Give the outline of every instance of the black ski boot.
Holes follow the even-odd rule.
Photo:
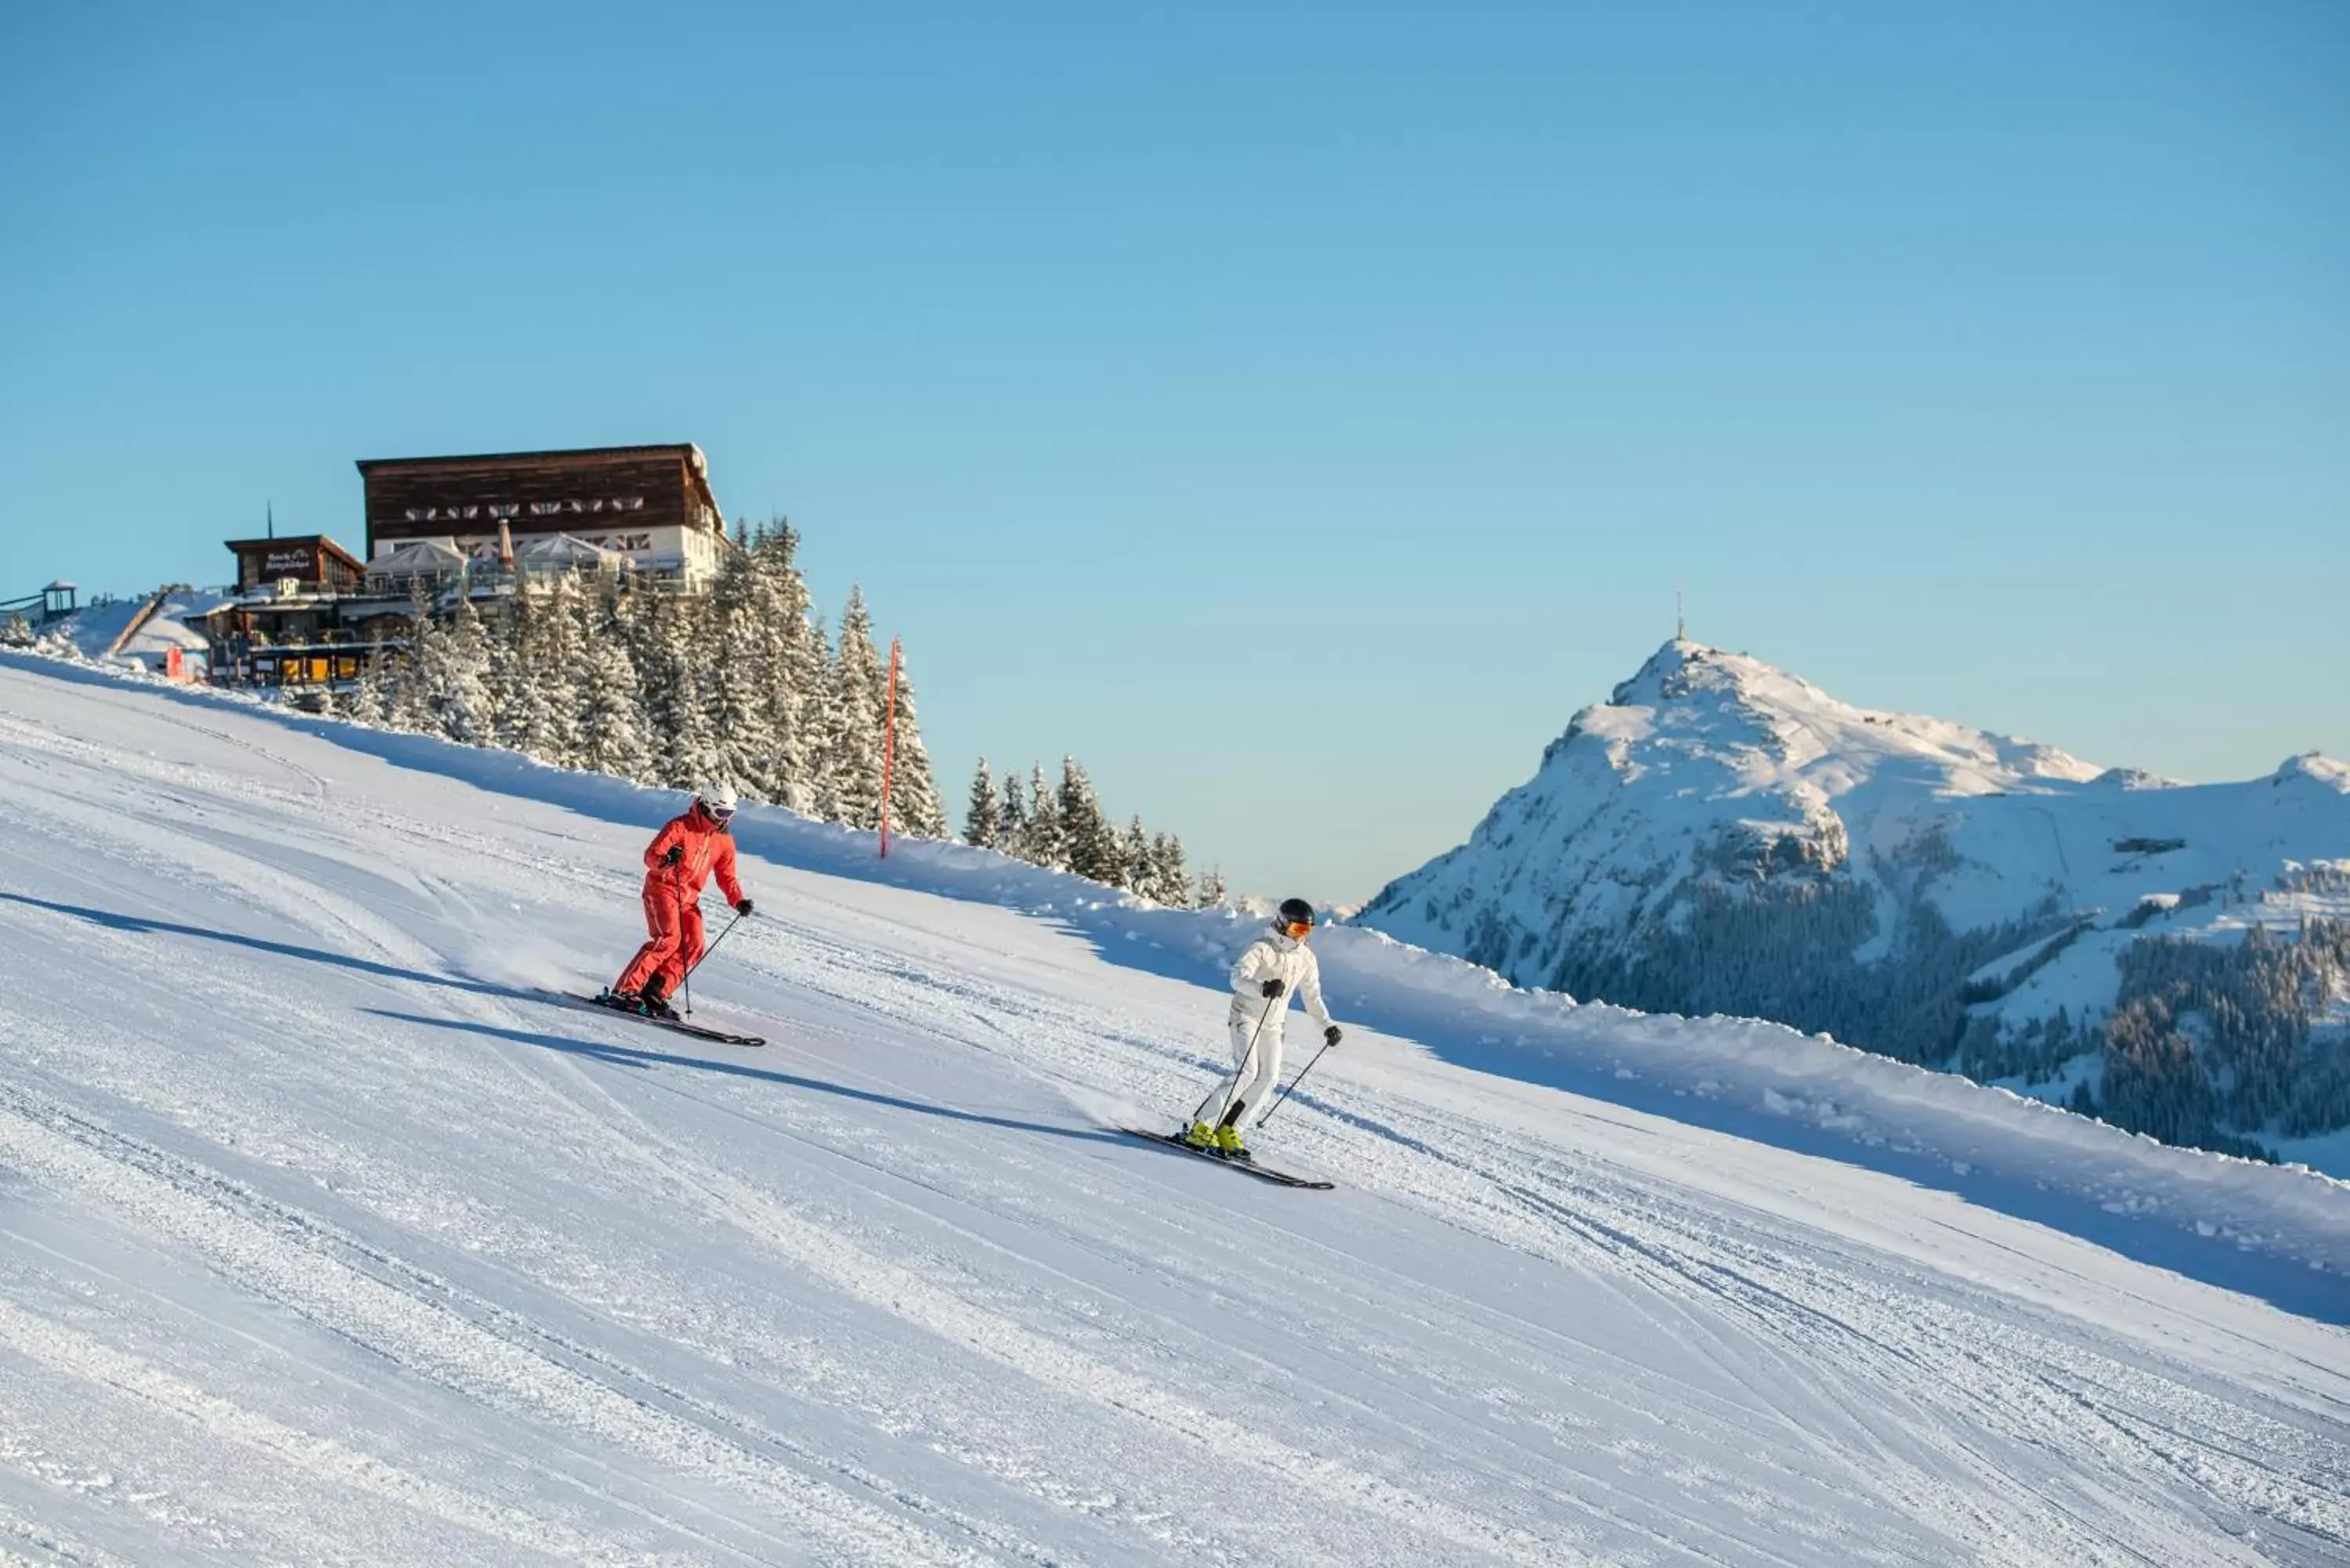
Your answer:
[[[666,1022],[678,1022],[681,1015],[668,1004],[657,979],[647,982],[638,994],[639,1010],[646,1016]]]

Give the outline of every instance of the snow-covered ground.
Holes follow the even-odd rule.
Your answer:
[[[202,628],[202,617],[227,601],[223,595],[208,590],[183,587],[159,591],[161,603],[154,594],[85,606],[44,630],[62,639],[83,658],[97,660],[112,657],[151,672],[161,670],[169,648],[202,657],[209,647]]]
[[[673,798],[533,763],[0,656],[0,1561],[126,1563],[2332,1563],[2350,1552],[2350,1193],[2325,1178],[2164,1148],[2016,1099],[1764,1025],[1578,1009],[1362,930],[1325,932],[1332,1002],[1355,1028],[1263,1137],[1284,1162],[1336,1177],[1335,1193],[1284,1192],[1105,1130],[1123,1116],[1170,1121],[1197,1099],[1222,1047],[1218,967],[1247,922],[1138,908],[972,850],[916,844],[875,865],[868,838],[759,811],[742,823],[745,879],[762,907],[696,978],[699,1007],[771,1035],[765,1051],[728,1051],[535,997],[602,981],[634,946],[637,852]]]

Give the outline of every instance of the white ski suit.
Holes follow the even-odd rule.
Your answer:
[[[1333,1024],[1320,988],[1317,960],[1307,945],[1279,929],[1259,938],[1243,954],[1231,974],[1234,995],[1227,1015],[1236,1071],[1232,1085],[1209,1103],[1210,1116],[1232,1102],[1243,1107],[1233,1125],[1245,1133],[1269,1108],[1281,1073],[1284,1020],[1293,996],[1300,998],[1317,1027],[1326,1031]],[[1263,994],[1263,981],[1277,978],[1285,983],[1281,996],[1269,1002]]]

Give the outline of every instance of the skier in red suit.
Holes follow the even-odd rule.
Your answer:
[[[704,951],[704,929],[698,900],[713,873],[723,893],[740,916],[751,915],[754,904],[743,892],[735,869],[736,850],[728,827],[738,803],[734,790],[723,783],[702,784],[687,811],[666,824],[643,854],[647,872],[641,895],[650,937],[604,999],[613,1005],[666,1019],[677,1016],[666,999]]]

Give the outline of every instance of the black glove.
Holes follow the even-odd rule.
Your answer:
[[[672,845],[666,853],[663,858],[663,865],[673,867],[681,862],[683,852],[681,845]]]
[[[751,898],[745,898],[736,903],[735,908],[737,914],[742,917],[748,917],[753,913],[754,906]]]
[[[1281,978],[1274,978],[1264,981],[1261,987],[1261,994],[1267,999],[1277,999],[1284,995],[1286,989],[1285,983]]]
[[[1335,1047],[1339,1044],[1342,1037],[1342,1032],[1338,1026],[1334,1024],[1326,1028],[1325,1034],[1326,1047]]]

